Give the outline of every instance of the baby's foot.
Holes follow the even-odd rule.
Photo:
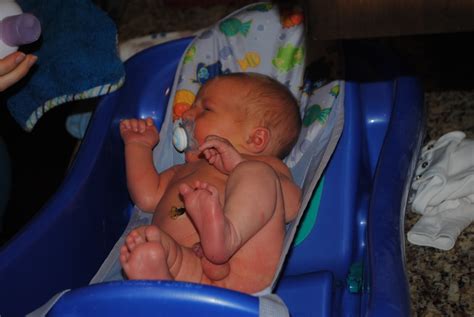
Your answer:
[[[128,278],[137,280],[150,279],[173,279],[168,268],[166,258],[166,253],[161,243],[160,230],[154,226],[145,226],[134,230],[127,236],[125,244],[121,249],[120,260],[123,269]]]
[[[179,188],[184,201],[187,214],[190,216],[200,236],[200,242],[206,258],[215,263],[222,263],[228,260],[229,256],[225,249],[225,220],[223,210],[219,200],[219,193],[215,187],[204,182],[195,182],[195,189],[186,184],[181,184]]]
[[[142,226],[132,230],[127,236],[125,240],[124,246],[122,248],[121,253],[128,254],[134,250],[136,246],[146,242],[146,236],[145,232],[146,226]]]

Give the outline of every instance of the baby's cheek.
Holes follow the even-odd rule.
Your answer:
[[[200,130],[202,129],[196,129],[194,132],[194,137],[198,144],[198,145],[202,145],[205,141],[207,134],[202,131]]]

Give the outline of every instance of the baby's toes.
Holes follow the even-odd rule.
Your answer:
[[[210,185],[206,182],[201,181],[196,188],[204,190],[207,190],[208,189]]]
[[[128,235],[125,240],[125,243],[131,252],[133,251],[136,246],[140,244],[145,242],[144,238],[142,236],[137,230],[132,230]]]
[[[212,196],[218,196],[219,194],[217,188],[215,186],[208,184],[207,183],[206,189],[211,195]]]
[[[134,231],[132,237],[133,238],[136,245],[141,244],[146,242],[144,237],[138,232]]]
[[[130,252],[127,246],[125,245],[123,245],[120,250],[120,258],[119,256],[120,261],[122,264],[128,262],[130,256]]]
[[[145,229],[145,233],[147,241],[152,241],[159,242],[161,241],[161,237],[160,230],[155,226],[150,226]]]
[[[193,192],[193,189],[188,185],[184,183],[183,183],[179,185],[179,191],[181,195],[185,198],[189,193]]]
[[[135,238],[130,235],[129,235],[125,238],[125,242],[124,246],[126,246],[127,247],[129,252],[132,252],[136,245]]]

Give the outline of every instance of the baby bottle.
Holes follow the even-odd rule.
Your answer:
[[[190,120],[184,120],[178,119],[180,120],[175,121],[173,129],[173,144],[177,151],[181,152],[198,149],[198,146],[197,142],[194,138],[194,121]]]
[[[41,33],[41,26],[39,20],[34,15],[27,13],[23,13],[19,5],[14,0],[0,0],[0,59],[14,52],[18,49],[18,46],[31,43],[37,40]]]

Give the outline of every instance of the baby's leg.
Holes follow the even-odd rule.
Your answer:
[[[180,187],[180,192],[184,199],[187,212],[192,219],[199,233],[203,250],[207,259],[214,263],[219,264],[227,262],[232,255],[247,241],[261,229],[272,217],[276,208],[277,200],[281,199],[281,191],[278,178],[274,170],[268,165],[262,162],[248,161],[238,165],[232,172],[226,184],[225,201],[225,206],[221,207],[217,189],[207,183],[197,182],[194,189],[184,183]]]
[[[167,280],[176,279],[195,282],[201,282],[202,276],[202,270],[199,259],[193,253],[190,249],[182,247],[178,244],[169,236],[154,225],[140,227],[134,230],[127,236],[125,243],[121,250],[120,259],[123,268],[126,274],[129,279],[165,279]]]

